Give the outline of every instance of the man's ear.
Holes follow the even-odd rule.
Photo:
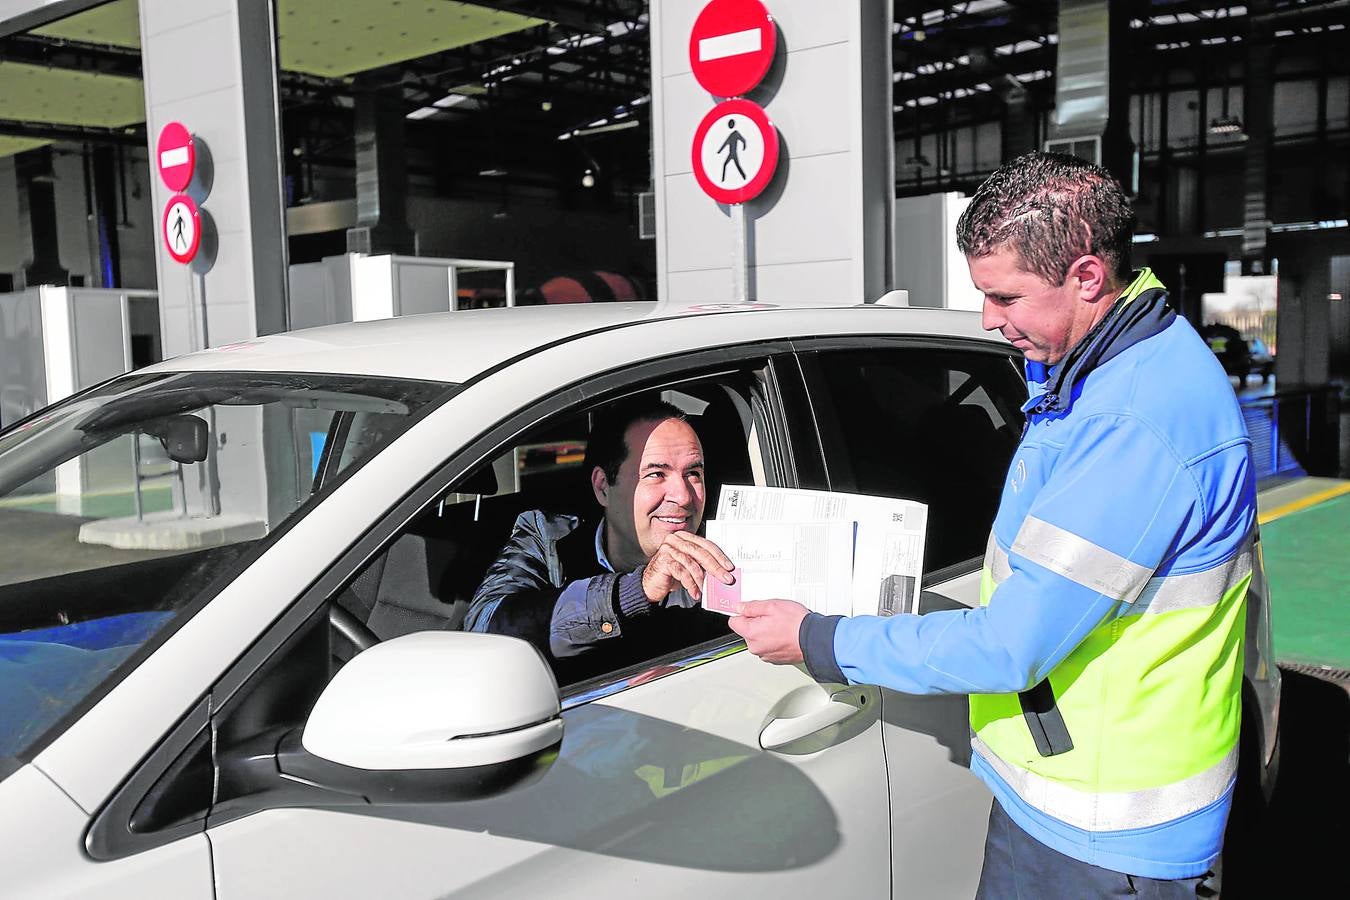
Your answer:
[[[608,509],[608,492],[610,488],[610,483],[602,467],[596,466],[592,468],[591,478],[591,482],[594,494],[598,503],[604,508]]]
[[[1113,289],[1113,282],[1109,268],[1102,258],[1091,253],[1078,258],[1071,266],[1069,272],[1070,277],[1077,278],[1079,286],[1079,299],[1090,302],[1094,302]]]

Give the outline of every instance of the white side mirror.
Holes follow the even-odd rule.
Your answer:
[[[304,727],[301,744],[313,756],[356,769],[383,771],[454,769],[494,765],[529,757],[561,742],[563,731],[557,683],[548,665],[530,644],[515,638],[481,633],[423,632],[391,639],[359,653],[336,674],[319,698]]]

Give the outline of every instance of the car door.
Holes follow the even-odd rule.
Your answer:
[[[207,824],[219,900],[276,896],[521,897],[671,896],[884,897],[890,892],[889,814],[878,693],[871,689],[816,684],[800,667],[775,667],[757,659],[732,634],[569,687],[563,693],[565,732],[557,757],[536,783],[470,801],[332,806],[300,793],[237,791],[224,803],[220,791]],[[213,732],[219,753],[230,753],[231,735],[264,734],[273,720],[312,704],[329,646],[327,612],[366,560],[390,547],[406,524],[450,498],[471,495],[472,470],[517,445],[538,447],[528,436],[555,418],[639,389],[690,392],[690,382],[752,384],[745,413],[753,480],[792,486],[798,480],[784,422],[784,392],[801,394],[795,363],[782,371],[773,347],[732,348],[709,353],[689,353],[668,328],[645,344],[643,359],[529,403],[510,403],[523,386],[553,383],[558,371],[577,371],[622,352],[636,354],[630,334],[601,335],[540,353],[465,389],[441,411],[448,417],[492,405],[517,411],[454,455],[337,563],[249,653],[213,693]],[[661,341],[672,341],[666,354],[651,351]]]
[[[802,344],[800,358],[821,438],[825,484],[832,489],[915,499],[929,504],[929,521],[920,612],[978,606],[981,560],[1008,464],[1021,427],[1022,382],[1008,354],[985,344],[877,337],[872,339],[833,339]],[[969,771],[968,701],[964,695],[914,696],[887,690],[883,692],[884,741],[890,776],[895,896],[972,896],[977,886],[991,795]]]

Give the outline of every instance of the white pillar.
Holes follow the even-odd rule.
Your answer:
[[[891,87],[891,3],[881,0],[840,3],[817,0],[764,0],[779,29],[778,55],[767,77],[747,97],[763,106],[782,136],[778,177],[761,196],[746,205],[750,269],[748,277],[751,299],[780,303],[834,302],[844,304],[872,301],[894,286],[890,232],[894,193]],[[651,0],[654,173],[657,210],[658,296],[669,303],[729,301],[733,295],[734,222],[729,210],[703,195],[692,172],[691,145],[696,125],[716,101],[694,80],[688,54],[690,30],[707,0]]]

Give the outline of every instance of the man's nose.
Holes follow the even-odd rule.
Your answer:
[[[687,506],[692,499],[694,493],[688,478],[680,478],[668,479],[667,485],[666,500],[681,506]]]
[[[1006,317],[998,305],[986,297],[982,305],[982,328],[987,331],[999,329],[1006,323]]]

